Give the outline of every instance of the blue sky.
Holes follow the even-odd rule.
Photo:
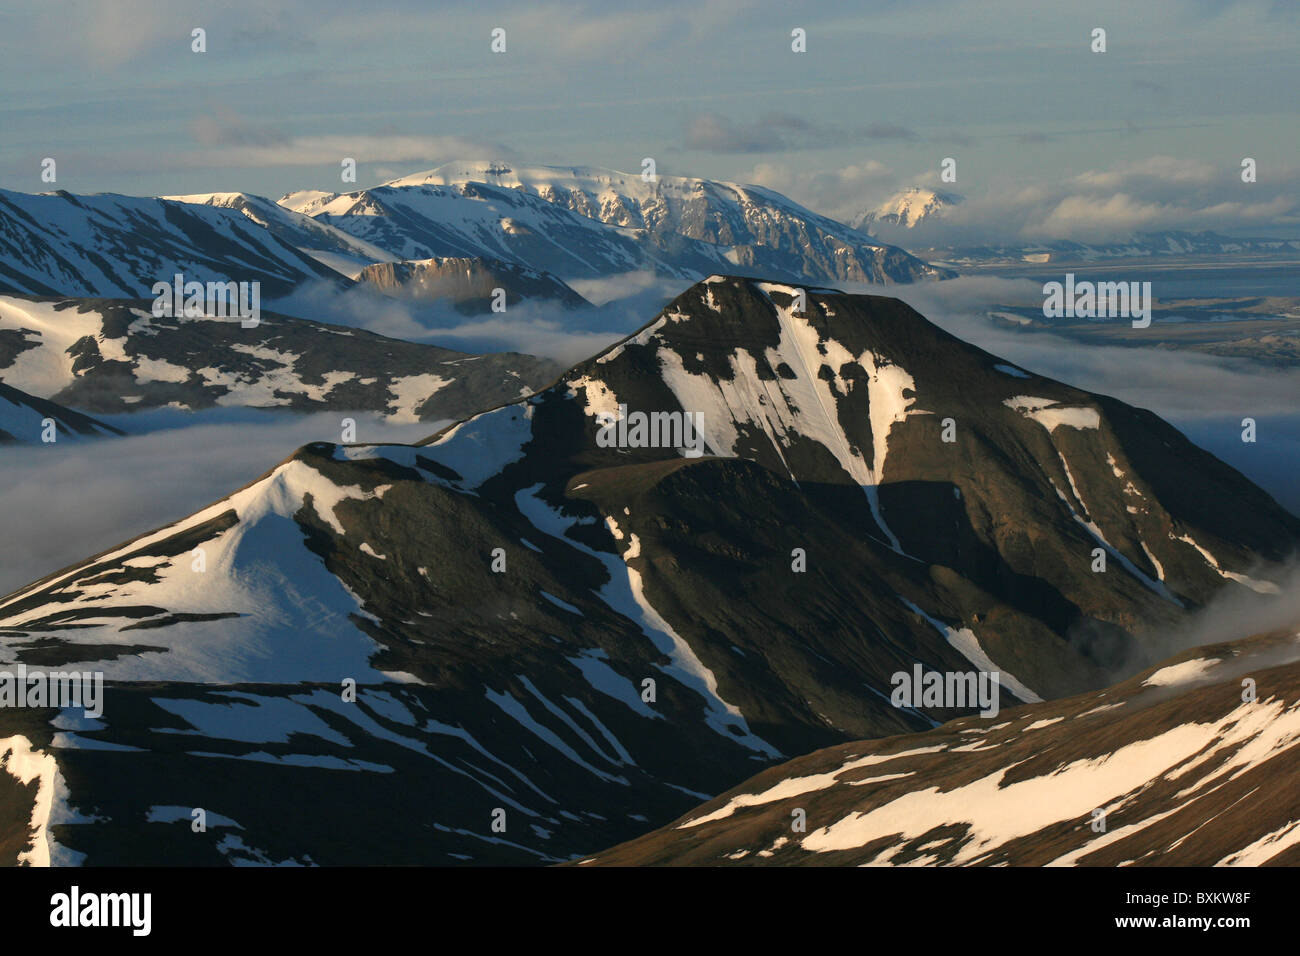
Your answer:
[[[647,3],[521,2],[152,2],[50,2],[1,12],[0,186],[41,192],[40,160],[56,158],[59,189],[157,194],[242,190],[272,196],[299,188],[342,189],[339,159],[356,157],[360,187],[460,158],[495,157],[535,163],[639,169],[642,157],[655,156],[659,171],[766,184],[831,215],[848,216],[913,182],[936,185],[939,160],[956,157],[959,181],[946,187],[968,198],[964,224],[975,232],[996,227],[1034,237],[1099,235],[1146,227],[1215,228],[1253,235],[1300,232],[1296,179],[1300,142],[1295,103],[1300,79],[1300,3],[1169,0],[1076,3],[1053,0],[762,3],[728,0]],[[1258,160],[1259,182],[1242,185],[1238,166],[1245,155]],[[493,27],[506,29],[507,52],[494,55],[489,47]],[[207,53],[190,52],[192,28],[207,29]],[[1107,29],[1107,53],[1089,50],[1094,27]],[[790,31],[807,31],[807,53],[792,53]]]

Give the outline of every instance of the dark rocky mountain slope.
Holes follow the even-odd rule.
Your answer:
[[[56,403],[29,394],[0,381],[0,443],[54,443],[88,437],[102,437],[122,434],[120,430]]]
[[[659,830],[583,861],[582,865],[794,865],[1235,866],[1300,865],[1300,634],[1291,629],[1189,651],[1101,693],[1018,707],[992,720],[966,717],[925,733],[838,745],[770,769]],[[1256,697],[1244,700],[1247,679]],[[792,828],[801,812],[804,829]]]
[[[0,663],[101,671],[108,682],[103,717],[0,712],[0,735],[43,769],[27,792],[57,794],[45,814],[9,821],[60,861],[114,862],[531,863],[568,860],[648,832],[776,761],[847,741],[927,730],[972,708],[890,704],[891,675],[904,670],[999,672],[1002,708],[1094,690],[1166,653],[1161,636],[1218,594],[1276,591],[1274,564],[1294,552],[1300,524],[1239,474],[1198,449],[1153,414],[1031,374],[952,337],[897,300],[715,277],[690,288],[641,331],[534,395],[477,415],[417,446],[308,446],[241,491],[186,519],[42,579],[0,601]],[[628,413],[693,414],[704,445],[679,435],[664,446],[607,447],[598,430],[622,404]],[[227,821],[196,835],[187,822],[194,806]],[[358,683],[356,702],[340,697],[347,680]]]

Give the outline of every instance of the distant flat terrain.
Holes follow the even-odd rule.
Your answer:
[[[1134,328],[1130,319],[1048,319],[1043,316],[1041,303],[1001,305],[989,310],[989,318],[997,325],[1027,332],[1047,331],[1083,342],[1106,345],[1184,349],[1217,355],[1245,358],[1271,365],[1288,367],[1300,365],[1300,296],[1231,296],[1177,299],[1154,302],[1149,328]]]

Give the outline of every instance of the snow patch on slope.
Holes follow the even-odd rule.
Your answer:
[[[1027,703],[1041,702],[1042,698],[1026,686],[1013,675],[993,662],[984,651],[973,632],[968,628],[953,629],[922,611],[917,605],[900,596],[899,600],[911,610],[923,618],[941,634],[945,636],[949,643],[981,671],[999,674],[999,685],[1005,687],[1020,700]]]
[[[1019,412],[1025,417],[1038,422],[1050,432],[1062,426],[1080,429],[1098,429],[1100,425],[1100,416],[1097,409],[1086,407],[1061,405],[1054,400],[1023,395],[1019,395],[1005,400],[1002,404]]]
[[[978,863],[1004,845],[1056,825],[1088,818],[1094,808],[1113,808],[1156,778],[1176,778],[1196,766],[1227,752],[1229,756],[1215,771],[1178,796],[1182,803],[1161,816],[1168,815],[1217,789],[1216,782],[1238,774],[1300,744],[1300,706],[1287,707],[1280,701],[1245,703],[1214,722],[1180,724],[1150,739],[1131,742],[1099,757],[1075,760],[1038,775],[1009,782],[1004,779],[1013,767],[1003,767],[970,783],[943,792],[937,786],[910,792],[873,809],[852,812],[830,825],[807,834],[800,846],[811,853],[855,849],[888,837],[892,846],[918,838],[937,827],[966,824],[951,862],[955,865]],[[1070,863],[1102,845],[1111,835],[1105,835],[1060,858],[1056,863]]]
[[[645,596],[641,574],[626,563],[640,555],[639,541],[633,533],[624,537],[613,518],[605,520],[616,540],[628,542],[622,557],[594,550],[564,534],[576,521],[555,510],[537,495],[543,486],[539,484],[515,493],[515,502],[520,511],[538,530],[594,557],[606,567],[611,579],[598,593],[609,607],[640,626],[643,632],[671,662],[661,670],[698,694],[706,701],[706,724],[717,733],[765,756],[778,757],[780,752],[752,733],[738,708],[724,700],[718,693],[716,676],[699,659],[692,648],[652,606]]]
[[[522,459],[525,447],[532,439],[532,404],[516,403],[483,413],[453,427],[432,443],[419,449],[430,458],[457,472],[464,479],[463,486],[469,489],[476,488],[498,473],[507,465]]]
[[[30,841],[27,848],[17,855],[18,866],[47,867],[53,865],[77,865],[83,855],[59,846],[50,830],[53,825],[77,821],[78,816],[67,804],[67,788],[53,755],[34,749],[30,741],[20,734],[0,740],[0,768],[26,786],[36,781],[37,789],[29,822]]]
[[[111,680],[188,680],[208,682],[337,680],[340,674],[382,683],[387,679],[367,663],[378,645],[351,621],[352,615],[365,615],[360,602],[305,544],[305,534],[293,516],[310,503],[312,512],[341,536],[345,531],[334,511],[345,499],[365,500],[383,492],[337,486],[305,462],[295,459],[280,465],[271,475],[183,521],[143,537],[41,586],[52,594],[50,602],[5,617],[4,611],[32,588],[19,591],[0,604],[0,625],[22,632],[25,623],[77,610],[90,614],[73,620],[67,630],[42,630],[40,635],[79,643],[88,625],[95,625],[95,668]],[[238,522],[151,568],[156,580],[86,583],[88,568],[123,561],[171,538],[234,511]],[[121,629],[142,619],[94,613],[132,605],[163,609],[159,622],[174,614],[221,614],[223,619],[181,621],[143,631]],[[99,648],[116,644],[158,646],[159,652],[147,651],[99,661]],[[198,548],[203,550],[203,571],[195,568]],[[12,641],[0,650],[12,655],[17,649]]]
[[[1170,538],[1188,544],[1198,551],[1209,565],[1223,578],[1237,582],[1259,593],[1268,594],[1276,594],[1280,592],[1278,586],[1272,582],[1258,580],[1242,574],[1224,569],[1210,552],[1194,540],[1191,536],[1186,534],[1177,536],[1170,532]]]
[[[1153,686],[1157,687],[1176,686],[1196,682],[1222,662],[1218,659],[1193,659],[1159,669],[1142,682],[1142,686]]]

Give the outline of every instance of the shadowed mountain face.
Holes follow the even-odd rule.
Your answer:
[[[28,394],[0,381],[0,443],[49,443],[64,440],[122,434],[118,429],[50,401]]]
[[[646,832],[773,762],[843,741],[926,730],[972,708],[890,704],[891,675],[901,671],[1000,672],[1002,707],[1085,691],[1163,654],[1155,636],[1219,593],[1276,590],[1267,566],[1293,552],[1300,525],[1258,489],[1149,413],[1033,375],[953,338],[898,301],[715,277],[690,288],[643,330],[533,396],[478,415],[417,446],[308,446],[249,487],[197,514],[46,578],[0,601],[0,662],[102,672],[108,682],[102,717],[89,721],[70,709],[0,725],[0,738],[25,751],[56,799],[42,819],[17,820],[56,858],[89,862],[542,862],[568,859]],[[187,823],[194,806],[227,820],[200,837]]]
[[[580,862],[584,865],[893,865],[1134,866],[1295,865],[1300,862],[1300,780],[1300,637],[1293,629],[1185,653],[1103,692],[1017,708],[993,721],[967,717],[926,733],[838,745],[770,769],[653,833]]]
[[[162,317],[151,315],[149,300],[47,300],[0,296],[0,375],[11,384],[101,414],[165,406],[199,409],[215,406],[278,407],[306,410],[378,411],[397,421],[444,421],[465,416],[487,405],[510,401],[552,382],[562,369],[550,361],[516,353],[475,355],[393,339],[362,330],[265,313],[254,328],[244,328],[239,320],[211,317]]]

